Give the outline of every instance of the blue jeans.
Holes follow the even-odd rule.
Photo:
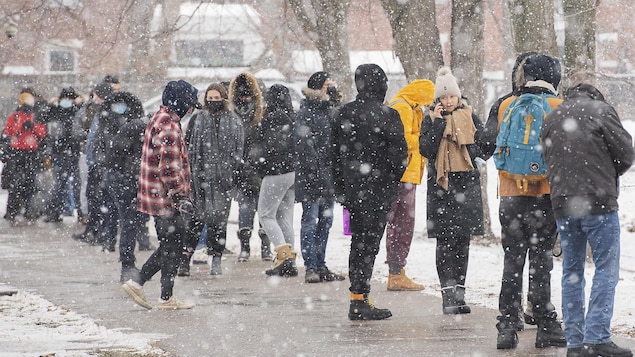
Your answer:
[[[49,208],[48,216],[57,218],[62,212],[65,206],[65,200],[68,196],[67,193],[68,183],[70,182],[72,186],[72,193],[78,201],[81,190],[81,184],[79,176],[79,156],[67,155],[52,154],[53,172],[55,180],[53,186],[51,200]]]
[[[560,234],[563,257],[562,298],[563,319],[565,327],[564,331],[568,348],[580,347],[584,344],[602,344],[610,341],[610,324],[613,313],[615,290],[619,276],[620,242],[620,230],[618,212],[606,213],[608,214],[586,216],[578,218],[570,217],[558,218],[557,223]],[[595,269],[588,308],[585,316],[585,280],[584,276],[587,242],[591,248]]]
[[[329,198],[317,198],[312,200],[302,202],[303,213],[302,213],[300,234],[301,238],[301,250],[306,269],[316,269],[326,267],[325,260],[325,255],[329,232],[333,222],[333,216],[334,200]]]
[[[135,260],[134,252],[137,241],[144,242],[148,240],[148,232],[146,227],[146,223],[149,219],[148,215],[137,210],[136,204],[137,184],[135,177],[121,173],[115,170],[107,170],[104,178],[106,186],[107,194],[112,198],[117,209],[121,227],[119,245],[120,261],[124,265],[134,264]]]

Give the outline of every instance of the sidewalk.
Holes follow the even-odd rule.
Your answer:
[[[472,305],[472,314],[452,316],[442,314],[440,298],[417,292],[387,292],[384,284],[374,283],[372,295],[378,307],[391,308],[394,317],[383,321],[352,322],[347,319],[348,299],[348,281],[305,285],[303,281],[303,267],[298,278],[266,278],[264,274],[270,263],[260,261],[257,253],[248,263],[237,263],[231,254],[223,263],[224,275],[210,276],[206,265],[193,265],[190,278],[176,278],[175,294],[178,298],[194,301],[197,305],[193,310],[179,311],[145,310],[132,302],[123,291],[119,282],[118,254],[99,253],[99,248],[76,242],[70,238],[70,231],[80,229],[74,224],[64,223],[56,226],[39,222],[34,226],[10,228],[4,220],[0,225],[2,232],[0,246],[0,277],[14,287],[34,292],[57,305],[88,316],[107,328],[166,336],[157,342],[157,346],[175,356],[288,356],[292,355],[321,356],[565,356],[566,349],[537,349],[533,347],[536,328],[531,326],[519,333],[520,343],[516,350],[496,351],[495,310]],[[159,275],[145,285],[149,301],[157,302],[159,293]],[[635,340],[616,338],[618,344],[635,349]],[[136,255],[142,264],[150,252],[141,252]]]

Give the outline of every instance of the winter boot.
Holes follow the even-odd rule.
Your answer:
[[[560,322],[556,318],[557,316],[555,311],[553,311],[548,313],[546,317],[541,317],[538,321],[538,328],[536,336],[535,348],[557,347],[566,347],[566,341]]]
[[[386,319],[392,316],[392,314],[389,309],[384,309],[376,308],[369,299],[367,294],[358,294],[350,293],[350,303],[349,312],[348,316],[350,320],[381,320]]]
[[[250,255],[250,240],[252,232],[250,228],[241,228],[237,233],[238,237],[241,247],[241,251],[238,256],[238,262],[248,262]]]
[[[424,286],[416,283],[406,276],[404,268],[402,268],[399,274],[389,274],[387,288],[388,291],[419,291],[424,289]]]
[[[261,259],[264,261],[273,261],[273,256],[271,250],[271,243],[264,229],[260,228],[258,232],[259,236],[261,239]]]
[[[190,263],[191,257],[193,252],[184,251],[182,254],[180,258],[179,267],[177,273],[177,275],[183,277],[190,276]]]
[[[625,357],[632,357],[633,355],[630,349],[620,347],[613,342],[612,341],[602,344],[585,344],[581,351],[582,352],[581,356],[602,356]]]
[[[272,269],[265,271],[266,275],[271,276],[283,276],[292,277],[298,275],[298,271],[296,266],[295,261],[297,254],[291,250],[291,244],[285,244],[275,248],[276,253],[276,257],[273,261],[273,265]]]
[[[456,285],[455,288],[455,299],[457,307],[457,313],[460,314],[466,314],[471,313],[471,309],[465,302],[465,286],[461,285]]]
[[[517,325],[517,321],[514,321],[511,319],[500,316],[496,317],[499,321],[496,325],[498,331],[497,340],[497,349],[512,349],[516,348],[518,344]]]
[[[210,275],[222,275],[222,271],[221,264],[222,256],[218,255],[213,255],[212,257],[211,255],[210,270]]]
[[[456,300],[455,291],[455,287],[453,286],[443,287],[441,291],[442,293],[443,314],[458,314],[458,308]]]

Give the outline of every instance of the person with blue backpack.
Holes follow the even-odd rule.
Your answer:
[[[556,347],[566,347],[566,341],[554,306],[551,302],[551,271],[553,267],[552,250],[556,240],[556,225],[550,201],[550,190],[546,177],[546,166],[542,157],[542,145],[540,137],[542,123],[547,114],[563,101],[556,96],[561,77],[560,62],[554,57],[538,54],[531,54],[519,61],[516,76],[523,80],[511,96],[500,102],[494,124],[489,119],[486,128],[487,154],[492,154],[499,173],[499,217],[501,225],[501,241],[504,253],[504,264],[499,301],[500,314],[497,319],[497,349],[514,349],[518,343],[517,331],[520,320],[520,309],[522,305],[523,273],[526,258],[529,257],[529,286],[527,299],[538,327],[535,344],[535,348]]]

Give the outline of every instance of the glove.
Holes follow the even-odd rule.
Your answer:
[[[24,122],[23,122],[22,126],[23,130],[28,131],[32,130],[34,126],[34,123],[32,121],[28,120]]]
[[[173,201],[175,202],[175,207],[188,225],[194,217],[195,210],[192,202],[190,198],[182,195],[177,195],[179,196],[174,197]]]

